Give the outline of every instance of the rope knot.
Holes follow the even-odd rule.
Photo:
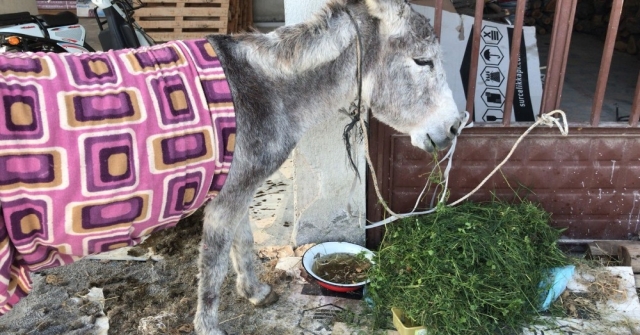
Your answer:
[[[555,121],[558,119],[548,114],[543,114],[540,116],[541,120],[541,124],[545,125],[549,127],[553,127]]]
[[[566,119],[566,114],[561,110],[555,110],[541,115],[540,114],[540,118],[538,122],[549,127],[553,127],[555,124],[559,129],[563,136],[568,136],[568,127]],[[560,118],[553,117],[552,114],[560,114]],[[562,123],[559,121],[562,120]]]

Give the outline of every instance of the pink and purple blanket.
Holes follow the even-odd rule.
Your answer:
[[[219,60],[210,43],[203,39],[173,42],[146,48],[84,54],[0,54],[0,315],[6,312],[31,290],[29,272],[71,263],[85,256],[139,243],[142,236],[175,225],[179,219],[189,215],[220,191],[229,171],[235,143],[235,115],[229,86]]]

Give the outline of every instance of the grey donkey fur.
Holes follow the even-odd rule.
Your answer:
[[[269,285],[259,282],[253,267],[253,238],[249,223],[248,208],[255,191],[285,160],[305,132],[315,125],[335,116],[339,109],[346,107],[356,98],[356,28],[348,16],[348,11],[355,20],[361,33],[363,57],[363,103],[379,120],[410,136],[414,145],[429,152],[449,145],[461,125],[462,115],[457,109],[446,81],[440,48],[427,19],[413,11],[404,0],[333,0],[309,22],[281,28],[269,34],[252,33],[229,36],[208,36],[226,71],[235,103],[237,122],[237,134],[234,160],[226,184],[218,196],[206,205],[199,264],[200,274],[197,311],[194,322],[197,334],[219,335],[225,333],[218,325],[219,291],[227,271],[229,254],[237,276],[237,293],[259,307],[275,303],[278,298]]]

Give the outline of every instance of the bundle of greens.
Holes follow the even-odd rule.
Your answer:
[[[488,334],[520,332],[522,326],[532,321],[541,302],[542,296],[548,287],[540,286],[550,268],[567,265],[569,261],[558,247],[557,242],[561,232],[548,225],[550,215],[534,204],[526,201],[516,205],[496,201],[482,204],[467,202],[456,207],[441,207],[433,214],[404,219],[388,226],[380,249],[374,259],[375,265],[369,271],[370,284],[368,292],[374,303],[376,319],[380,319],[392,307],[399,308],[414,325],[424,325],[430,334]]]

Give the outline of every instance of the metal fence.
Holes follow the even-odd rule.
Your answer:
[[[542,99],[540,113],[546,113],[559,108],[561,100],[574,22],[578,0],[557,0],[552,30],[547,72]],[[596,127],[600,126],[600,118],[619,24],[624,0],[613,0],[602,58],[595,91],[590,121],[587,126]],[[511,48],[506,97],[503,107],[504,116],[502,126],[511,126],[511,113],[505,111],[511,111],[513,104],[517,64],[519,56],[525,10],[527,0],[518,0],[515,12],[513,39]],[[472,53],[469,78],[475,78],[477,74],[481,34],[481,29],[473,30]],[[628,124],[631,127],[637,127],[640,116],[640,75],[639,73]],[[435,0],[435,15],[434,26],[437,36],[440,36],[442,22],[443,0]],[[473,111],[476,88],[476,80],[469,80],[468,86],[466,111]],[[484,0],[476,0],[474,27],[481,27],[483,18]]]

